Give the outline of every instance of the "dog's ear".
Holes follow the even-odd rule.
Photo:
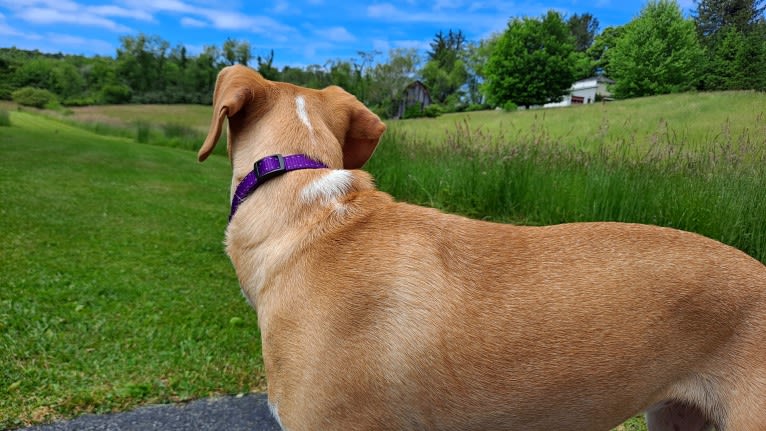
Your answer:
[[[356,169],[360,168],[369,160],[378,144],[381,136],[386,129],[386,125],[382,122],[378,116],[371,111],[363,104],[354,98],[352,102],[349,117],[349,125],[345,136],[343,148],[343,163],[345,169]]]
[[[208,134],[198,153],[198,160],[203,161],[211,154],[221,134],[224,118],[230,118],[236,114],[249,103],[262,97],[267,83],[257,72],[245,66],[236,65],[224,68],[219,72],[216,83],[213,100],[213,113]]]

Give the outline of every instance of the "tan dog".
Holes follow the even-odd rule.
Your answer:
[[[584,223],[537,228],[481,222],[399,202],[375,188],[369,175],[357,169],[369,158],[386,126],[354,97],[335,86],[318,91],[265,80],[253,70],[238,65],[221,71],[216,85],[212,126],[198,157],[203,161],[211,152],[228,117],[228,146],[233,168],[232,192],[258,159],[273,154],[304,154],[330,168],[298,170],[267,181],[243,202],[227,227],[226,245],[244,293],[256,309],[261,330],[270,404],[285,430],[608,430],[640,411],[646,411],[651,431],[700,431],[715,425],[719,431],[766,431],[766,267],[740,251],[695,234],[660,227],[613,223]]]

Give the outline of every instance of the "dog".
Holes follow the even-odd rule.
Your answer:
[[[371,156],[386,128],[383,122],[352,95],[333,85],[320,91],[268,80],[243,65],[223,68],[216,81],[211,127],[197,157],[203,161],[210,155],[228,119],[227,147],[232,167],[232,211],[224,240],[243,292],[258,314],[270,407],[284,430],[607,430],[644,411],[650,431],[766,431],[766,266],[740,251],[697,234],[655,226],[606,222],[530,227],[474,220],[398,201],[376,188],[370,175],[359,169]]]

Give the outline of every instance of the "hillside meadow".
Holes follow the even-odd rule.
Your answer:
[[[80,107],[64,113],[20,111],[8,104],[11,126],[0,128],[0,315],[0,430],[92,412],[117,411],[148,403],[181,401],[221,393],[238,393],[264,389],[257,318],[242,297],[222,243],[228,209],[229,161],[219,155],[200,165],[191,151],[201,144],[209,121],[210,107],[183,105]],[[614,220],[660,224],[698,232],[743,249],[762,261],[766,261],[766,96],[758,92],[674,95],[555,110],[504,113],[492,111],[393,122],[367,168],[376,178],[379,187],[397,198],[477,218],[525,224],[545,224],[575,221]],[[641,419],[633,419],[616,429],[623,431],[646,430]],[[221,144],[215,153],[226,153]]]
[[[0,430],[92,412],[122,410],[146,403],[182,401],[222,393],[243,393],[264,388],[257,318],[241,295],[222,243],[227,214],[228,160],[218,156],[201,166],[190,151],[138,144],[131,140],[98,135],[74,126],[24,112],[10,112],[11,127],[0,127],[0,322]]]

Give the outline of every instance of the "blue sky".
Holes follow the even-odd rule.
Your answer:
[[[540,16],[551,8],[566,14],[590,12],[601,22],[601,29],[611,25],[622,25],[637,16],[645,2],[625,0],[558,0],[554,1],[438,0],[372,1],[322,0],[278,0],[267,2],[239,0],[218,1],[210,0],[0,0],[0,46],[75,54],[114,56],[121,36],[141,33],[159,36],[174,46],[183,43],[191,53],[199,53],[204,45],[221,46],[227,38],[250,41],[254,55],[264,56],[274,48],[276,66],[320,64],[332,59],[346,60],[357,57],[357,52],[377,50],[385,54],[390,48],[411,47],[425,50],[436,32],[461,29],[469,40],[480,40],[504,29],[509,18],[517,16]],[[682,0],[678,3],[687,12],[694,7],[693,0]]]

